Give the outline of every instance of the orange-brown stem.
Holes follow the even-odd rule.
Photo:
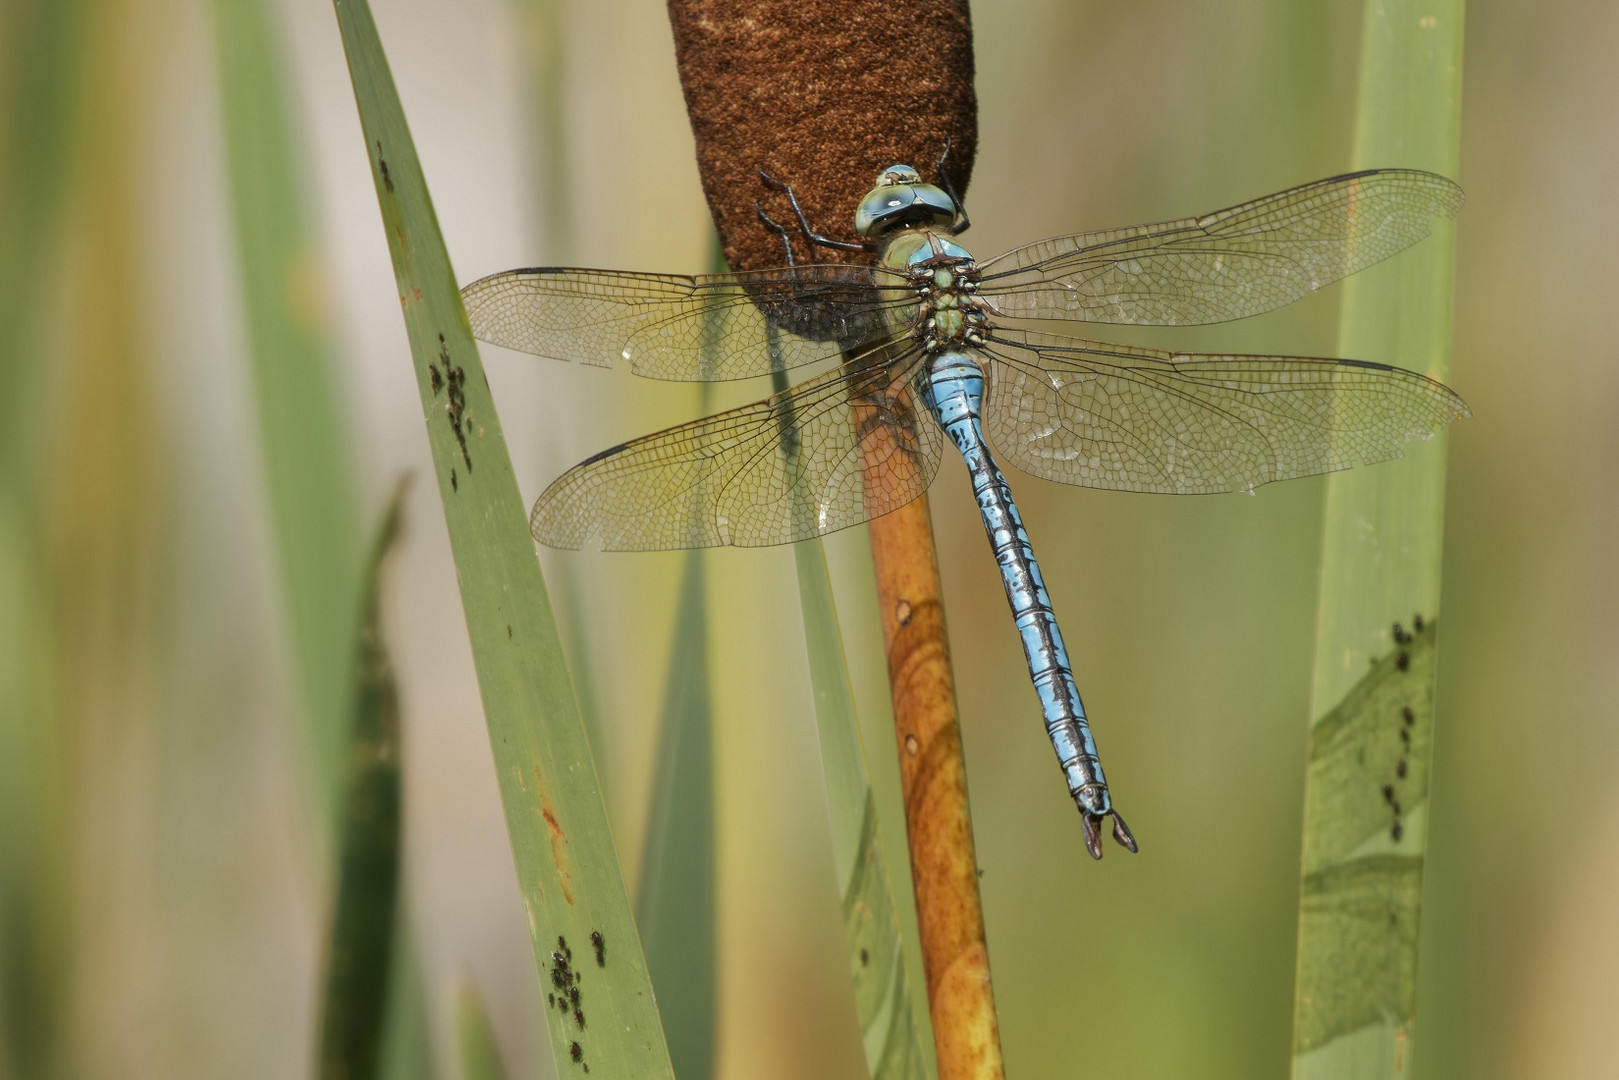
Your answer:
[[[895,719],[922,954],[941,1080],[987,1080],[1004,1076],[986,947],[957,707],[928,502],[925,496],[869,524]]]

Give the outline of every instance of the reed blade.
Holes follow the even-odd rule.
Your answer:
[[[1303,849],[1293,1074],[1299,1080],[1377,1080],[1410,1076],[1415,1022],[1417,948],[1437,665],[1446,440],[1442,434],[1398,461],[1331,476],[1327,488]],[[1397,164],[1457,176],[1463,4],[1458,0],[1370,0],[1365,8],[1354,167]],[[1439,220],[1430,239],[1395,259],[1350,279],[1345,284],[1338,351],[1341,356],[1391,363],[1449,381],[1454,226]]]
[[[672,1071],[651,984],[619,866],[593,760],[496,409],[469,326],[425,181],[369,7],[363,0],[334,0],[414,363],[414,370],[453,556],[530,938],[543,991],[568,995],[574,1008],[545,1011],[557,1074],[566,1075],[587,1064],[601,1076],[671,1077]]]

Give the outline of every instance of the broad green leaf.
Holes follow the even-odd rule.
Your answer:
[[[342,410],[337,399],[321,262],[304,208],[298,163],[304,160],[291,135],[276,40],[261,0],[215,0],[219,72],[237,239],[260,430],[287,605],[309,724],[322,810],[328,811],[342,782],[342,750],[348,701],[348,661],[353,630],[359,555],[354,517],[355,487]]]
[[[366,588],[359,631],[351,653],[351,720],[346,742],[336,899],[328,944],[320,1055],[320,1075],[327,1080],[373,1080],[378,1077],[392,974],[398,894],[401,820],[399,703],[397,685],[382,632],[380,600],[384,563],[397,535],[405,485],[397,488],[377,535],[366,571]]]
[[[1380,1078],[1410,1076],[1415,1015],[1416,948],[1424,851],[1442,549],[1445,441],[1441,435],[1399,461],[1332,476],[1328,481],[1313,696],[1296,999],[1294,1076],[1301,1078]],[[1417,166],[1455,177],[1459,156],[1459,105],[1463,7],[1460,0],[1370,0],[1365,9],[1354,166]],[[1454,226],[1439,221],[1430,240],[1345,284],[1338,352],[1347,357],[1393,363],[1448,382]]]
[[[362,0],[334,0],[414,361],[414,370],[448,530],[531,942],[544,991],[578,993],[585,1026],[557,1008],[546,1012],[553,1058],[559,1076],[587,1063],[598,1076],[652,1078],[672,1075],[651,985],[619,869],[593,761],[499,421],[415,151],[368,5]],[[592,954],[593,935],[604,944],[600,967]]]

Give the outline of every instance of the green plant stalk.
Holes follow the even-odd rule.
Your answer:
[[[462,1080],[506,1080],[507,1075],[481,997],[470,984],[462,987],[457,997],[456,1014],[457,1038]]]
[[[793,545],[827,800],[836,881],[839,885],[859,1024],[869,1073],[875,1080],[914,1080],[928,1075],[915,1024],[899,919],[860,735],[859,724],[822,540],[817,537]],[[772,374],[772,390],[779,394],[789,386],[785,371],[778,362]],[[783,447],[790,455],[800,443],[783,430]],[[768,345],[779,362],[779,347],[772,331]],[[795,514],[810,516],[808,505],[797,505]]]
[[[363,0],[334,0],[401,302],[463,606],[532,946],[544,991],[579,989],[587,1030],[555,1008],[545,1013],[558,1076],[589,1063],[597,1075],[652,1080],[673,1075],[650,981],[622,880],[595,769],[501,428],[420,167],[369,8]],[[603,965],[596,967],[591,944],[593,933],[604,941]]]
[[[1293,1075],[1303,1080],[1410,1076],[1415,1013],[1417,932],[1425,842],[1436,671],[1434,645],[1439,619],[1445,455],[1442,435],[1395,462],[1330,477],[1327,490],[1303,852]],[[1393,165],[1422,167],[1451,176],[1457,175],[1463,6],[1460,0],[1370,0],[1365,11],[1354,166]],[[1339,355],[1392,363],[1447,381],[1449,374],[1454,227],[1440,220],[1430,240],[1345,284]]]
[[[328,1080],[375,1080],[379,1074],[393,965],[398,894],[401,820],[401,754],[398,689],[382,632],[380,599],[384,564],[398,532],[405,485],[397,487],[377,534],[366,571],[366,590],[351,668],[351,721],[347,740],[336,899],[328,947],[318,1075]]]
[[[709,626],[706,603],[706,555],[701,548],[685,552],[663,707],[635,911],[654,985],[665,987],[662,1006],[672,1061],[678,1076],[710,1076],[714,1070],[717,1021],[716,837]],[[719,274],[727,270],[715,236],[711,249],[710,269]],[[698,413],[706,416],[712,400],[712,386],[700,387]],[[711,353],[716,345],[708,335],[700,347]]]
[[[435,1074],[426,1001],[415,941],[408,888],[402,883],[399,905],[395,915],[393,947],[379,1070],[383,1080],[430,1080]]]
[[[577,209],[569,169],[566,93],[568,51],[564,38],[563,0],[511,0],[522,41],[523,81],[535,136],[529,141],[531,174],[543,178],[535,187],[537,219],[541,222],[546,260],[552,265],[568,266],[575,263]],[[600,745],[600,708],[586,627],[591,603],[581,586],[579,552],[555,551],[550,554],[552,595],[559,612],[580,711],[593,745]],[[611,758],[598,758],[598,770],[605,789],[612,792]]]
[[[60,1053],[65,1019],[70,930],[66,917],[70,872],[67,812],[62,785],[62,751],[51,705],[52,658],[51,637],[39,631],[51,618],[43,569],[46,562],[32,533],[33,516],[23,516],[10,501],[0,501],[0,591],[7,599],[0,607],[0,746],[0,811],[8,825],[0,831],[0,1080],[63,1075]]]
[[[860,736],[859,727],[822,541],[817,538],[795,544],[794,550],[828,806],[836,878],[840,887],[857,1011],[869,1073],[876,1080],[920,1080],[928,1075],[915,1021],[898,912]]]
[[[359,593],[355,474],[335,385],[333,357],[326,314],[329,301],[304,207],[298,165],[303,159],[290,134],[276,42],[261,0],[215,0],[215,10],[225,128],[250,349],[271,505],[281,559],[284,589],[307,714],[323,826],[330,820],[340,784],[349,690],[347,661],[355,625],[354,599]]]
[[[21,0],[0,7],[0,204],[8,216],[0,232],[0,326],[8,345],[0,354],[0,376],[15,407],[0,431],[0,822],[0,944],[0,1080],[45,1080],[70,1074],[72,1057],[67,1037],[72,1001],[72,817],[64,770],[73,739],[64,740],[66,713],[52,691],[58,683],[53,573],[58,572],[49,533],[49,492],[56,470],[47,451],[59,411],[41,406],[50,366],[43,351],[39,313],[47,309],[46,288],[58,243],[76,143],[84,141],[87,122],[78,100],[86,93],[89,17],[76,0]]]
[[[563,0],[511,0],[526,44],[523,50],[525,91],[538,131],[531,160],[533,174],[542,178],[538,209],[549,259],[558,266],[571,264],[575,256],[575,203],[568,167],[567,138],[567,116],[564,97],[567,78],[568,51],[563,40]]]
[[[716,1055],[717,967],[715,808],[709,633],[705,599],[705,553],[696,549],[685,552],[661,727],[636,906],[637,920],[654,986],[662,989],[660,1010],[665,1020],[671,1059],[678,1077],[713,1076]]]

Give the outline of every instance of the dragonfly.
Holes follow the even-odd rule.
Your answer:
[[[1152,325],[1208,324],[1270,312],[1407,248],[1460,210],[1464,193],[1447,177],[1410,169],[1371,169],[1322,180],[1197,217],[1044,239],[980,262],[958,242],[969,221],[940,161],[937,185],[900,163],[883,170],[855,213],[853,241],[813,230],[791,187],[761,172],[764,182],[785,195],[807,247],[869,252],[869,263],[800,262],[790,229],[758,211],[783,244],[785,266],[696,276],[568,268],[522,268],[482,278],[461,292],[472,329],[483,341],[546,357],[605,366],[625,362],[635,374],[658,380],[705,381],[774,376],[778,390],[762,400],[607,448],[563,473],[536,499],[529,522],[535,540],[550,547],[643,550],[786,544],[819,536],[895,511],[927,490],[950,442],[964,462],[1007,596],[1046,728],[1094,859],[1102,856],[1104,827],[1129,852],[1139,846],[1115,807],[1047,588],[1000,461],[1035,476],[1081,487],[1179,494],[1233,492],[1401,456],[1409,440],[1426,438],[1470,410],[1453,390],[1418,373],[1369,360],[1186,353],[1076,339],[1017,325],[1026,320]],[[788,388],[783,372],[830,359],[835,365]]]

